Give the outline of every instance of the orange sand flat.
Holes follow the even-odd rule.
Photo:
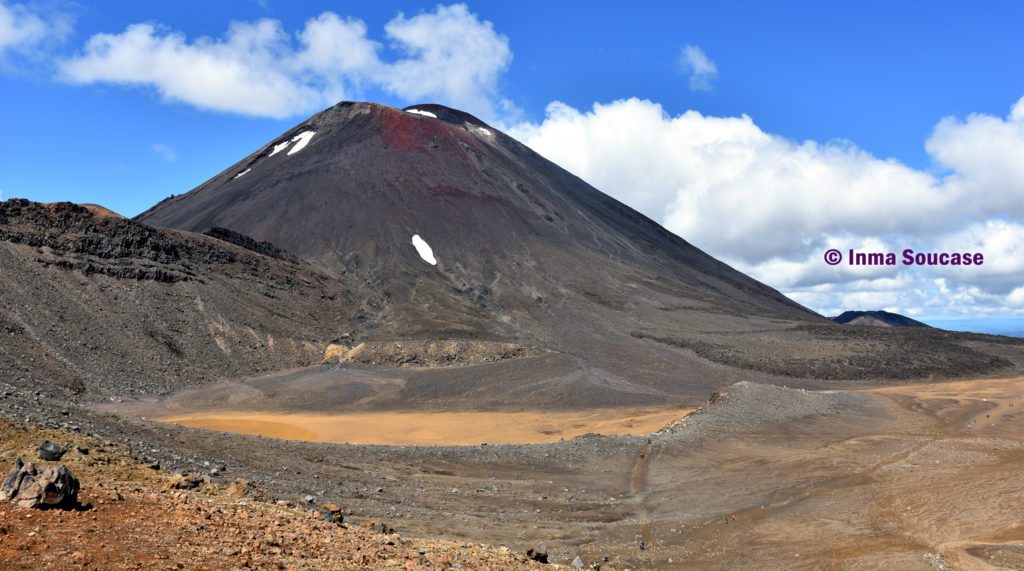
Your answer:
[[[868,390],[898,398],[912,398],[921,402],[921,406],[926,410],[952,409],[956,414],[948,410],[938,416],[955,417],[962,423],[966,423],[976,433],[983,431],[990,433],[1006,433],[1015,437],[1021,437],[1024,417],[1024,377],[971,380],[894,386]]]
[[[643,435],[655,432],[671,422],[680,419],[694,409],[612,409],[604,410],[540,412],[384,412],[329,415],[217,412],[162,418],[162,421],[198,428],[295,440],[358,444],[408,445],[458,445],[547,443],[591,433],[614,435]]]

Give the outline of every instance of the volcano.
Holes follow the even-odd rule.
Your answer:
[[[0,204],[0,329],[9,339],[0,349],[18,385],[36,389],[43,380],[86,395],[178,393],[186,389],[200,392],[181,396],[191,409],[214,407],[298,411],[589,408],[693,404],[727,383],[749,380],[813,388],[855,381],[989,374],[1012,366],[1012,351],[993,339],[929,329],[852,328],[833,323],[712,257],[473,116],[438,105],[419,105],[402,110],[371,103],[341,103],[307,119],[187,194],[166,199],[131,221],[99,207],[11,200]],[[242,390],[216,384],[261,375]]]
[[[402,110],[378,104],[345,102],[312,116],[187,194],[168,198],[135,219],[148,225],[200,233],[221,227],[274,245],[333,274],[351,291],[378,294],[384,302],[363,317],[356,331],[330,332],[352,340],[467,339],[512,342],[562,355],[559,365],[542,373],[578,387],[556,390],[555,400],[593,396],[596,385],[611,403],[625,394],[643,393],[642,401],[664,398],[663,390],[633,386],[637,382],[686,386],[707,376],[709,363],[695,363],[687,349],[652,341],[698,330],[743,331],[775,327],[769,323],[817,323],[826,321],[767,286],[727,266],[472,115],[439,105],[418,105]],[[650,364],[641,375],[628,371],[637,356]]]
[[[393,333],[412,334],[450,327],[474,335],[515,333],[515,329],[501,324],[544,322],[546,314],[574,300],[623,309],[640,299],[668,297],[713,311],[818,322],[819,317],[770,288],[734,270],[471,115],[438,105],[419,105],[402,110],[371,103],[342,103],[310,118],[187,194],[167,199],[136,218],[146,224],[196,232],[223,227],[278,246],[305,259],[383,290],[395,309]]]
[[[187,194],[167,198],[135,219],[142,224],[196,233],[222,229],[279,248],[335,279],[361,312],[342,329],[323,331],[327,356],[385,365],[440,365],[512,355],[531,357],[504,369],[470,373],[402,373],[401,406],[507,406],[510,401],[559,406],[649,404],[705,395],[723,382],[747,379],[853,379],[918,376],[925,370],[945,374],[1003,367],[1007,363],[994,355],[951,349],[956,340],[925,337],[902,338],[888,363],[875,359],[880,341],[864,331],[850,332],[716,259],[470,114],[432,103],[399,110],[381,104],[344,102],[310,117]]]

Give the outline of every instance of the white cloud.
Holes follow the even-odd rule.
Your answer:
[[[390,62],[382,59],[383,45],[369,38],[364,22],[327,12],[309,20],[294,36],[287,33],[278,20],[265,19],[253,22],[232,22],[223,38],[189,39],[182,34],[150,24],[133,24],[120,33],[96,34],[88,40],[82,53],[60,63],[61,78],[79,84],[109,83],[152,87],[166,100],[186,103],[203,109],[281,118],[318,110],[374,86],[409,101],[430,99],[469,110],[489,119],[496,116],[503,103],[497,96],[497,78],[508,66],[512,57],[507,38],[495,32],[491,23],[482,20],[459,3],[407,18],[402,13],[385,25],[385,36],[402,56]]]
[[[762,131],[750,117],[709,117],[692,110],[672,118],[656,103],[630,98],[605,105],[597,104],[586,114],[559,103],[550,104],[544,123],[517,127],[513,133],[531,147],[619,199],[635,207],[682,236],[693,239],[719,255],[753,262],[778,257],[793,259],[793,255],[825,245],[827,232],[837,236],[844,231],[857,235],[920,230],[941,223],[927,216],[928,211],[943,208],[950,200],[931,175],[915,171],[896,162],[877,159],[850,144],[797,143]]]
[[[1024,308],[1024,286],[1021,286],[1014,289],[1007,297],[1008,304],[1016,308]]]
[[[717,66],[706,54],[701,47],[694,45],[687,45],[682,48],[680,59],[680,63],[685,71],[690,73],[689,81],[690,89],[696,91],[712,91],[712,81],[718,74]]]
[[[223,40],[203,38],[189,44],[184,35],[160,30],[151,24],[133,24],[120,34],[96,34],[87,41],[84,54],[60,64],[63,78],[78,83],[111,83],[153,86],[165,100],[184,102],[205,109],[275,117],[282,117],[323,107],[327,103],[322,92],[300,79],[303,70],[296,64],[301,58],[292,52],[288,38],[278,21],[261,20],[253,23],[233,22]]]
[[[71,30],[71,20],[68,15],[56,12],[42,13],[20,4],[10,4],[0,0],[0,62],[4,62],[5,54],[13,52],[32,58],[38,55],[47,45],[62,41]]]
[[[945,183],[953,192],[964,195],[984,191],[978,200],[966,200],[962,206],[966,213],[979,215],[1000,214],[1024,217],[1024,96],[1013,107],[1006,119],[982,114],[971,114],[964,122],[950,116],[941,120],[926,143],[926,149],[939,165],[951,171]]]
[[[980,304],[984,310],[1023,313],[1008,297],[1024,279],[1024,117],[1024,97],[1003,118],[976,114],[961,120],[946,118],[939,121],[925,146],[942,172],[934,173],[913,169],[894,160],[878,158],[848,142],[796,142],[764,131],[749,117],[709,117],[693,111],[670,117],[657,103],[636,99],[620,100],[581,111],[558,102],[550,104],[543,123],[517,125],[511,133],[534,149],[618,199],[634,207],[705,250],[825,313],[846,309],[896,308],[919,314],[954,314],[975,311],[969,303]],[[981,251],[987,258],[982,268],[863,267],[829,266],[822,261],[824,250],[835,247],[846,254],[849,250],[899,252],[908,247],[918,251]]]
[[[917,315],[997,313],[1024,314],[1024,159],[1024,98],[1019,99],[1005,118],[980,114],[940,120],[924,145],[937,168],[928,172],[872,155],[848,141],[793,141],[761,129],[750,116],[714,117],[691,111],[672,117],[654,102],[628,98],[581,111],[556,101],[548,106],[544,121],[514,125],[511,134],[603,191],[640,210],[698,246],[828,315],[842,310],[887,308]],[[513,60],[508,39],[460,3],[409,16],[398,14],[375,40],[364,22],[325,11],[291,34],[276,20],[231,23],[222,38],[191,38],[153,24],[134,24],[121,32],[91,36],[80,54],[59,63],[63,79],[80,84],[111,83],[152,88],[164,99],[212,110],[259,116],[286,117],[311,112],[374,88],[410,102],[436,100],[504,124],[519,112],[499,93],[499,80]],[[835,247],[842,251],[977,250],[987,255],[982,269],[829,266],[821,260],[824,250]],[[719,69],[699,46],[686,45],[679,56],[693,90],[711,90]]]
[[[173,162],[177,157],[176,151],[171,147],[163,143],[154,143],[149,147],[154,153],[167,162]]]
[[[0,54],[7,49],[32,46],[43,40],[47,34],[47,25],[42,19],[24,6],[16,4],[8,5],[0,1]]]
[[[982,252],[985,257],[985,264],[969,272],[957,272],[951,268],[944,268],[939,274],[945,277],[974,285],[997,294],[1005,294],[1024,282],[1024,224],[997,219],[971,224],[961,229],[943,235],[936,240],[937,251],[963,251]]]
[[[510,66],[512,58],[508,38],[495,32],[490,22],[481,22],[463,3],[449,7],[439,6],[435,12],[422,14],[407,19],[402,13],[385,26],[386,33],[408,57],[388,65],[380,80],[388,89],[407,100],[415,100],[431,97],[440,97],[457,108],[477,110],[487,116],[495,116],[495,103],[508,105],[498,99],[498,76]]]

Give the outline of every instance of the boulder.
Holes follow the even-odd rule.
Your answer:
[[[41,472],[31,463],[24,463],[19,457],[14,468],[4,479],[0,491],[0,499],[13,502],[20,506],[29,508],[42,507],[73,507],[77,505],[77,496],[79,489],[79,482],[64,465],[48,467]]]
[[[192,490],[198,488],[204,483],[203,479],[195,475],[188,474],[184,474],[166,485],[167,488],[177,490]]]
[[[542,543],[533,546],[527,550],[526,554],[529,559],[545,564],[549,563],[549,558],[547,546]]]
[[[319,512],[320,517],[326,521],[340,525],[344,523],[344,517],[341,508],[335,504],[324,504]]]
[[[67,449],[48,440],[39,445],[37,453],[39,458],[46,461],[59,461],[67,451]]]

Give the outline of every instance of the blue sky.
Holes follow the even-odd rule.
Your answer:
[[[504,127],[551,158],[706,249],[819,310],[890,308],[926,317],[1024,314],[1024,268],[1008,263],[981,275],[863,271],[823,268],[819,256],[825,245],[896,248],[900,245],[990,248],[995,257],[1016,255],[1022,212],[998,202],[997,191],[1024,206],[1024,192],[1005,186],[1019,149],[1014,106],[1024,95],[1024,2],[951,3],[881,2],[687,2],[618,3],[478,2],[463,6],[405,2],[82,2],[0,0],[0,121],[8,135],[0,139],[0,197],[97,202],[131,217],[169,194],[187,191],[326,104],[334,94],[402,106],[428,100],[460,106]],[[162,64],[161,55],[191,50],[193,57],[225,41],[231,21],[254,23],[269,18],[280,35],[263,53],[289,86],[306,89],[301,101],[259,107],[189,85],[188,57]],[[711,218],[717,211],[712,194],[756,203],[767,176],[779,196],[822,169],[839,174],[815,179],[814,192],[860,197],[854,205],[910,189],[905,197],[844,218],[843,212],[794,221],[791,207],[755,220],[753,226],[793,228],[776,241],[715,234],[680,210],[683,203]],[[602,124],[652,122],[626,142],[630,149],[646,148],[654,135],[676,145],[681,132],[724,140],[723,145],[764,156],[759,165],[692,162],[682,172],[666,166],[658,186],[644,188],[629,166],[647,161],[651,151],[609,173],[586,169],[606,153],[630,156],[596,139]],[[335,53],[370,49],[371,63],[307,57],[298,34],[327,12],[337,16],[329,30],[358,30],[351,42],[334,45]],[[403,62],[429,66],[434,48],[478,65],[466,84],[424,87],[399,69]],[[130,69],[100,49],[88,57],[97,33],[141,54]],[[720,178],[693,177],[691,172],[715,169],[748,173],[741,190],[726,188]],[[987,208],[931,207],[949,196],[991,195]],[[984,150],[984,157],[1005,157],[995,166],[962,151],[972,141],[997,141],[1002,147]],[[908,219],[916,199],[937,225],[923,226]],[[791,162],[800,180],[780,180],[773,164]],[[140,42],[129,43],[128,26],[150,24]],[[873,177],[849,186],[841,173],[871,172]],[[558,154],[567,145],[590,154],[585,161]],[[315,69],[315,85],[292,68]],[[682,145],[662,162],[695,151]],[[703,73],[686,54],[704,57]]]

